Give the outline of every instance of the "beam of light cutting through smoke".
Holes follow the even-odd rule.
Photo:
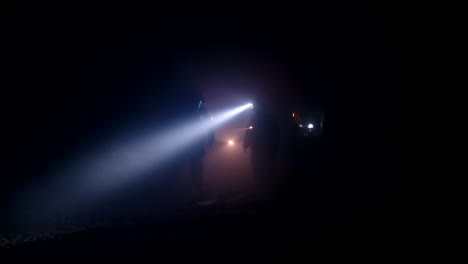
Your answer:
[[[157,168],[183,152],[192,144],[217,127],[240,113],[254,106],[250,103],[214,115],[213,120],[190,120],[162,131],[157,132],[135,139],[122,139],[118,145],[100,151],[82,159],[71,166],[56,172],[57,183],[50,184],[48,188],[40,189],[27,194],[34,199],[34,206],[39,207],[49,204],[56,208],[69,207],[87,201],[92,201],[101,196],[109,194],[140,178],[144,174]]]

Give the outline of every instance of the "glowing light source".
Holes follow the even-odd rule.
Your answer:
[[[293,117],[295,117],[295,113],[293,111],[292,116]]]
[[[308,127],[310,129],[314,128],[313,127],[313,124],[309,124]]]
[[[249,129],[253,129],[253,126],[250,126]]]
[[[128,137],[122,137],[118,139],[119,144],[105,144],[61,168],[53,172],[54,179],[49,184],[59,191],[50,196],[50,189],[42,188],[34,191],[34,195],[30,195],[25,199],[25,203],[32,203],[24,207],[40,208],[44,211],[55,208],[67,208],[71,210],[80,204],[91,203],[100,197],[104,197],[111,192],[115,192],[121,188],[127,186],[130,182],[155,169],[169,160],[184,152],[218,126],[253,106],[251,103],[232,108],[215,114],[213,119],[195,120],[186,120],[168,126],[162,130],[149,132]],[[52,197],[43,201],[39,201],[38,197]],[[234,140],[230,139],[228,145],[234,145]]]

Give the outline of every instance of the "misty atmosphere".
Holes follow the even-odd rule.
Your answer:
[[[111,260],[126,256],[164,262],[238,259],[243,260],[276,260],[284,262],[366,259],[385,260],[396,259],[403,250],[400,241],[401,213],[399,144],[399,124],[400,54],[394,23],[386,7],[368,3],[311,3],[311,7],[265,5],[169,6],[155,4],[137,6],[117,2],[109,5],[35,4],[10,5],[5,10],[3,94],[4,165],[0,174],[0,258],[18,260],[40,257],[61,261],[91,262],[96,255]]]

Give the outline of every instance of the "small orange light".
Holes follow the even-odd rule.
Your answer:
[[[249,129],[253,129],[253,126],[250,126]]]
[[[295,117],[295,113],[293,111],[292,116],[293,117]]]

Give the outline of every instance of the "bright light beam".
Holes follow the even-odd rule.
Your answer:
[[[41,190],[33,197],[51,197],[57,208],[63,208],[87,200],[92,200],[124,186],[128,182],[138,178],[138,176],[150,171],[181,152],[192,143],[201,138],[216,127],[242,112],[252,107],[251,103],[215,115],[213,120],[194,120],[173,127],[164,132],[154,134],[135,140],[129,141],[91,156],[71,167],[56,173],[62,184],[58,184],[51,188]],[[55,193],[52,198],[50,192]],[[48,195],[43,195],[46,191]]]
[[[91,181],[98,187],[99,185],[118,184],[119,179],[125,179],[128,177],[135,177],[154,167],[178,153],[193,142],[205,135],[216,127],[238,114],[252,106],[252,104],[247,104],[214,116],[214,120],[198,120],[182,125],[177,126],[161,134],[156,134],[135,142],[126,145],[117,150],[107,153],[92,161],[92,165],[82,172],[82,175],[95,175]]]

